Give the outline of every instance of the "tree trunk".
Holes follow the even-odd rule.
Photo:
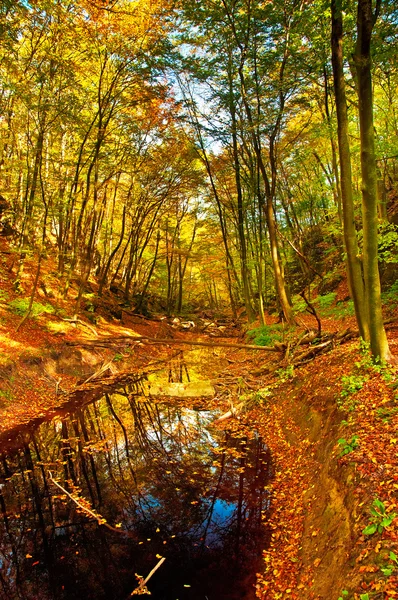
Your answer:
[[[332,26],[331,42],[332,52],[332,59],[338,128],[338,140],[340,163],[340,175],[343,212],[344,238],[347,256],[346,263],[349,287],[354,304],[356,317],[360,333],[363,339],[369,341],[369,331],[367,313],[365,309],[365,292],[362,274],[362,265],[357,240],[357,235],[355,225],[350,148],[349,144],[347,108],[343,67],[343,47],[342,43],[343,33],[341,5],[340,0],[331,0]]]
[[[232,124],[232,142],[233,160],[235,179],[237,198],[238,231],[241,265],[241,272],[243,292],[243,297],[249,322],[253,321],[255,317],[252,306],[249,282],[249,274],[247,252],[247,245],[245,233],[243,197],[241,179],[241,168],[239,156],[237,128],[236,110],[233,89],[232,60],[230,55],[229,60],[229,71],[228,75],[229,83],[229,108]]]
[[[377,175],[374,140],[373,104],[371,68],[371,36],[375,18],[372,12],[372,0],[358,0],[357,27],[357,41],[355,59],[358,81],[359,116],[361,149],[362,192],[363,238],[363,255],[364,277],[366,293],[366,306],[369,324],[369,340],[373,356],[385,360],[390,360],[391,356],[382,318],[381,291],[378,263],[378,227],[377,204]]]

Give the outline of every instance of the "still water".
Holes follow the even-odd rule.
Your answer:
[[[255,572],[261,567],[261,551],[266,545],[266,527],[262,518],[268,508],[269,498],[265,489],[270,469],[267,447],[254,431],[243,425],[233,432],[214,423],[220,412],[209,408],[215,402],[191,392],[196,380],[208,391],[209,387],[198,365],[191,366],[180,356],[164,371],[149,376],[135,375],[114,389],[109,389],[96,399],[81,399],[79,406],[57,415],[33,429],[21,432],[12,447],[2,452],[0,473],[0,600],[123,600],[129,598],[138,585],[137,575],[145,578],[162,557],[166,559],[146,584],[153,600],[217,600],[254,599]],[[179,397],[168,391],[175,384],[185,383],[190,390],[186,397]],[[151,388],[157,390],[156,397],[149,395]],[[109,527],[97,520],[104,518]]]

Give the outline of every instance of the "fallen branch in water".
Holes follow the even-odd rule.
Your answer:
[[[178,344],[211,347],[217,347],[236,348],[252,350],[259,350],[271,352],[282,352],[285,348],[284,344],[277,343],[273,346],[262,346],[250,344],[218,342],[214,341],[209,342],[196,340],[188,340],[168,338],[153,338],[146,336],[123,336],[115,338],[115,337],[104,338],[97,340],[86,340],[81,342],[69,341],[65,343],[70,346],[89,347],[109,347],[122,344],[134,344],[138,342],[156,344]]]
[[[219,417],[214,420],[213,423],[219,423],[225,420],[235,416],[242,411],[242,410],[247,404],[247,402],[242,402],[235,406],[234,406],[228,411]]]
[[[94,373],[90,376],[81,384],[79,384],[83,386],[89,382],[97,379],[109,370],[111,370],[111,374],[112,372],[111,368],[113,364],[114,364],[113,359],[108,362],[104,364]]]
[[[146,594],[151,595],[151,592],[147,589],[146,585],[149,580],[156,571],[163,563],[166,559],[165,557],[162,557],[152,570],[150,572],[146,578],[144,579],[140,576],[136,574],[136,576],[139,581],[139,585],[136,589],[135,588],[131,594],[132,595],[141,595]]]
[[[84,512],[88,515],[95,519],[99,525],[102,525],[112,531],[120,534],[131,535],[130,533],[114,527],[108,524],[104,518],[99,514],[95,512],[83,503],[84,499],[78,499],[70,493],[61,485],[53,478],[52,473],[48,470],[48,476],[51,482],[57,487],[66,495]]]

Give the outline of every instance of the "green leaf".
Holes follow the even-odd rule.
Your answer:
[[[364,594],[361,594],[360,596],[360,600],[370,600],[369,595],[368,593]]]
[[[373,535],[377,530],[377,525],[373,523],[363,529],[362,534],[367,535]]]
[[[384,528],[384,527],[388,527],[392,522],[394,520],[395,516],[392,516],[388,517],[384,517],[381,521],[380,525]]]
[[[390,560],[391,560],[397,563],[398,565],[398,558],[396,554],[393,552],[391,550],[389,556]]]
[[[385,507],[384,503],[377,498],[376,498],[373,503],[374,506],[379,509],[379,511],[383,514],[385,514]]]
[[[391,567],[382,567],[381,570],[384,576],[388,577],[393,574],[394,569]]]

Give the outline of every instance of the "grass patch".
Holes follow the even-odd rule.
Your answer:
[[[30,301],[30,298],[17,298],[17,299],[10,301],[8,305],[11,311],[18,315],[22,317],[27,313]],[[31,317],[36,317],[45,313],[52,314],[56,312],[52,305],[47,303],[44,305],[38,302],[33,302],[31,310]]]
[[[361,390],[366,382],[369,378],[369,375],[352,374],[350,375],[344,375],[341,380],[342,384],[342,389],[340,395],[337,400],[337,404],[339,408],[350,412],[354,410],[356,406],[356,402],[354,397],[357,392]]]
[[[8,292],[4,290],[0,290],[0,302],[6,302],[8,299]]]

